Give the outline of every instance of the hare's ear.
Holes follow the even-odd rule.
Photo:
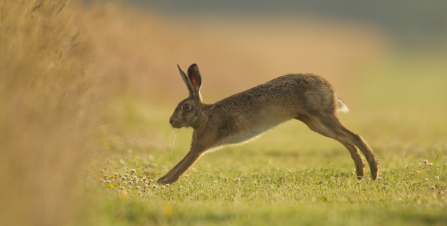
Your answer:
[[[197,65],[196,64],[192,64],[188,69],[188,75],[191,86],[192,84],[193,92],[193,97],[197,98],[200,100],[201,100],[200,89],[201,89],[202,81],[200,73]]]
[[[193,95],[195,91],[188,77],[187,76],[182,70],[178,64],[177,66],[182,78],[184,81],[187,87],[191,97],[192,95],[193,97]]]

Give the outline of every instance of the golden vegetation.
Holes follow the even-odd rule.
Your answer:
[[[65,1],[43,1],[30,2],[26,1],[1,1],[0,6],[0,121],[0,145],[1,153],[0,164],[1,184],[0,198],[2,202],[0,213],[2,224],[7,225],[61,225],[70,217],[76,202],[74,195],[79,186],[77,179],[82,171],[82,165],[88,158],[88,153],[94,147],[100,109],[101,98],[98,94],[98,87],[95,83],[94,74],[87,71],[91,58],[91,46],[82,30],[84,26],[77,19],[77,8],[66,5]]]

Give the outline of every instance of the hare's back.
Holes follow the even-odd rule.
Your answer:
[[[271,85],[268,92],[271,97],[271,101],[283,103],[285,108],[289,108],[293,106],[299,107],[295,109],[301,113],[318,112],[334,112],[336,109],[336,99],[334,89],[328,81],[319,76],[311,74],[290,74],[276,78],[265,84],[267,86]]]
[[[298,111],[333,111],[335,97],[333,89],[329,82],[323,78],[319,76],[311,74],[289,74],[274,79],[268,82],[246,91],[246,95],[253,96],[258,102],[258,104],[270,105],[292,110],[294,113]]]
[[[301,114],[306,114],[318,111],[335,112],[335,96],[331,84],[321,77],[311,74],[289,74],[274,79],[270,81],[240,93],[233,95],[214,104],[214,108],[228,112],[225,114],[243,116],[244,118],[248,117],[263,118],[281,118],[281,120],[289,119],[297,117]]]
[[[328,81],[321,77],[313,74],[289,74],[287,75],[281,76],[259,86],[259,87],[266,86],[270,92],[275,92],[279,93],[292,94],[299,92],[303,93],[311,91],[315,91],[322,92],[320,91],[328,92],[332,93],[332,87]],[[258,87],[254,87],[255,90]]]

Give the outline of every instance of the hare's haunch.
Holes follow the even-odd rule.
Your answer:
[[[245,91],[226,98],[213,104],[203,104],[200,93],[202,81],[198,66],[194,64],[188,68],[187,75],[178,67],[181,75],[189,91],[189,97],[179,103],[170,119],[171,126],[175,128],[190,127],[194,129],[191,148],[187,155],[164,176],[158,179],[158,183],[174,183],[184,173],[207,151],[229,144],[236,144],[251,140],[266,131],[290,119],[297,119],[304,123],[312,130],[324,136],[337,140],[348,149],[355,163],[357,178],[361,180],[364,176],[364,165],[359,150],[363,153],[369,165],[373,179],[378,178],[378,161],[369,145],[358,135],[350,131],[342,125],[337,116],[337,111],[347,112],[348,108],[341,100],[337,98],[331,85],[324,78],[310,74],[291,74],[282,76]]]

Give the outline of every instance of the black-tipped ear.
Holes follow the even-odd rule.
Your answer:
[[[184,82],[187,87],[191,97],[192,96],[193,96],[195,91],[188,77],[187,76],[180,67],[181,66],[177,65],[179,71]]]
[[[198,93],[200,92],[201,84],[202,86],[202,81],[199,69],[197,65],[196,64],[192,64],[188,69],[188,75],[189,79],[191,82],[193,88],[196,93]]]

